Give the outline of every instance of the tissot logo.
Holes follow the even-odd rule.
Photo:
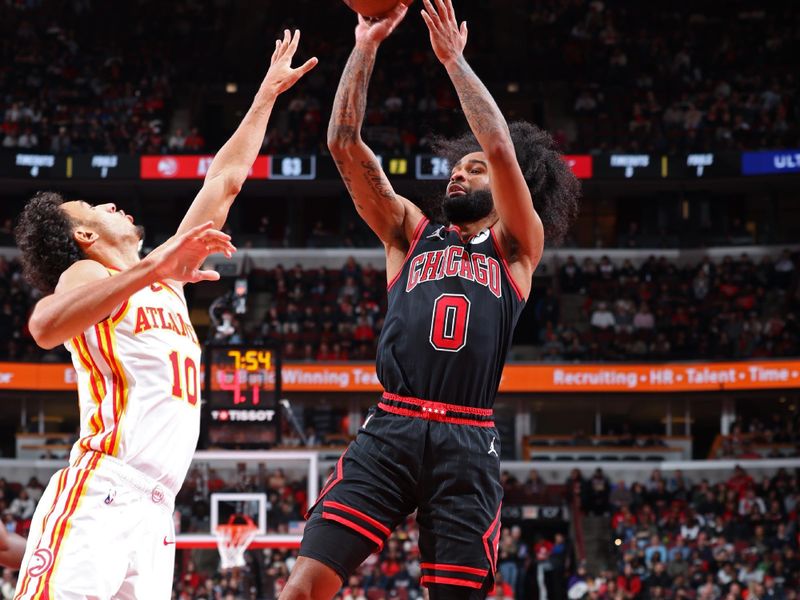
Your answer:
[[[259,422],[271,422],[274,418],[275,414],[275,410],[256,410],[230,409],[226,410],[215,410],[211,411],[212,421]]]

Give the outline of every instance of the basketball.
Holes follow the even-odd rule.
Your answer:
[[[398,0],[344,0],[345,4],[356,12],[365,17],[381,17],[385,15],[393,9],[398,4]]]

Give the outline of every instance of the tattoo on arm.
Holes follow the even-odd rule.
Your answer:
[[[461,103],[462,109],[472,130],[481,143],[481,136],[487,136],[497,133],[504,133],[509,135],[506,121],[490,93],[462,56],[448,71]]]
[[[375,62],[375,53],[356,46],[350,56],[339,83],[332,111],[329,127],[329,141],[341,143],[355,143],[359,134],[365,113],[368,88]]]
[[[374,161],[362,161],[361,166],[363,169],[363,176],[374,195],[376,199],[380,199],[390,201],[395,201],[396,197],[392,188],[382,171],[379,165]]]

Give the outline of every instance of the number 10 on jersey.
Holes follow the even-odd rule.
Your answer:
[[[470,301],[464,294],[441,294],[434,303],[429,341],[436,350],[448,352],[458,352],[466,345],[470,310]]]
[[[172,351],[169,356],[173,372],[173,379],[172,394],[175,398],[188,401],[191,406],[197,405],[199,386],[199,379],[197,366],[192,358],[186,357],[183,361],[180,354],[176,351]]]

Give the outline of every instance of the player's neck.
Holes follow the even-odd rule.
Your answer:
[[[457,227],[459,230],[459,234],[463,241],[467,241],[477,235],[484,230],[490,228],[497,223],[498,219],[496,212],[493,209],[492,212],[484,218],[477,221],[465,223],[451,223],[451,225]]]
[[[125,270],[134,266],[141,260],[138,251],[138,247],[129,247],[125,248],[107,246],[95,248],[94,252],[89,252],[88,258],[96,261],[109,268],[116,269]]]

